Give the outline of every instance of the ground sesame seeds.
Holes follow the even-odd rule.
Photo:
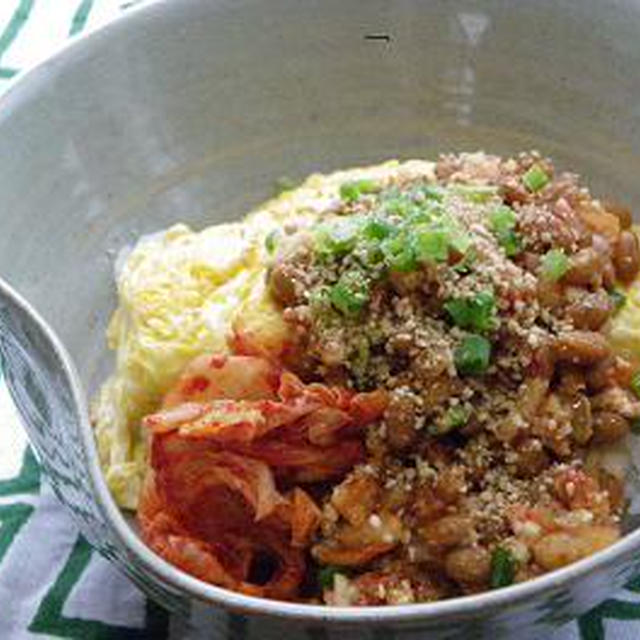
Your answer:
[[[376,514],[371,514],[369,517],[369,524],[374,528],[378,529],[382,527],[382,521],[380,517]]]
[[[563,285],[542,280],[539,265],[545,251],[560,248],[569,258],[590,239],[576,222],[576,198],[590,199],[571,175],[554,178],[553,166],[536,152],[505,161],[481,155],[449,156],[438,165],[438,186],[407,177],[386,183],[381,190],[343,206],[338,215],[399,227],[412,215],[422,223],[437,209],[448,234],[455,229],[460,246],[442,253],[441,236],[426,235],[425,248],[434,257],[422,262],[412,255],[397,269],[389,265],[379,243],[356,242],[356,248],[318,256],[303,252],[297,263],[296,296],[304,283],[302,298],[286,305],[285,319],[302,327],[309,362],[321,363],[309,372],[359,390],[386,389],[391,402],[384,419],[366,433],[366,473],[377,481],[379,496],[364,520],[370,539],[395,546],[384,558],[375,560],[367,568],[384,576],[372,592],[384,604],[422,599],[412,579],[404,581],[400,560],[421,564],[448,553],[448,543],[434,551],[421,537],[432,523],[442,523],[442,536],[456,537],[441,521],[460,517],[470,528],[463,542],[473,540],[473,552],[487,553],[502,544],[522,563],[533,563],[531,545],[543,535],[550,519],[564,527],[614,521],[619,513],[609,507],[608,491],[590,492],[588,508],[572,509],[561,503],[583,500],[584,482],[571,479],[563,484],[564,495],[559,498],[556,478],[569,470],[583,477],[583,443],[575,443],[570,400],[559,396],[562,370],[552,359],[556,336],[574,328],[572,319],[566,312]],[[366,301],[354,314],[344,312],[328,295],[345,273],[359,273],[367,284]],[[470,299],[489,293],[493,298],[492,325],[477,328],[474,315],[458,322],[446,307],[448,301]],[[490,344],[490,358],[479,375],[457,367],[456,354],[470,333]],[[322,532],[336,544],[357,534],[354,524],[324,510]],[[522,184],[522,174],[536,165],[552,180],[538,192]],[[494,227],[498,207],[513,237]],[[536,574],[540,567],[523,567],[523,575]],[[373,230],[384,236],[389,230],[382,224]],[[586,291],[578,286],[571,303]],[[408,242],[393,249],[402,253]],[[469,187],[484,187],[474,194]],[[297,311],[305,305],[309,313]]]

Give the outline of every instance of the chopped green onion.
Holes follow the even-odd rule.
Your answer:
[[[354,372],[363,374],[365,371],[370,358],[370,343],[366,337],[362,336],[358,342],[355,350],[352,356],[352,361]]]
[[[423,202],[423,205],[415,207],[407,212],[404,216],[404,224],[405,228],[410,229],[414,228],[418,226],[432,224],[442,213],[440,205],[434,206],[430,202],[426,206]]]
[[[282,176],[275,181],[274,186],[275,195],[278,196],[285,192],[293,190],[296,186],[296,184],[290,177]]]
[[[510,208],[506,206],[500,206],[489,214],[489,225],[491,230],[497,238],[499,243],[504,249],[507,256],[512,257],[520,253],[522,248],[520,239],[514,230],[517,220],[515,212]]]
[[[472,245],[464,255],[462,259],[457,262],[453,267],[454,270],[459,273],[464,274],[470,273],[472,268],[473,264],[477,258],[477,253]]]
[[[456,185],[458,184],[450,186],[450,191],[455,194],[461,196],[474,203],[480,204],[485,203],[498,194],[498,188],[494,186],[484,185]]]
[[[632,375],[631,379],[630,386],[635,395],[640,399],[640,369]]]
[[[351,203],[355,202],[359,199],[361,195],[366,194],[374,193],[379,190],[379,186],[374,181],[367,179],[360,180],[346,182],[341,185],[339,190],[340,196],[344,201]]]
[[[400,217],[405,217],[412,211],[416,209],[416,205],[409,199],[406,196],[398,195],[387,200],[384,204],[385,210],[388,214],[402,216]]]
[[[391,223],[379,218],[370,218],[364,225],[362,228],[362,235],[368,239],[375,240],[383,240],[394,233],[395,228]]]
[[[496,307],[494,295],[486,290],[471,297],[459,298],[451,299],[444,304],[444,308],[450,317],[454,325],[460,328],[467,329],[472,329],[481,332],[489,331],[496,326],[495,311]]]
[[[545,254],[541,260],[541,275],[545,280],[556,281],[562,278],[569,269],[569,260],[562,249],[552,249]]]
[[[497,547],[493,552],[491,559],[491,563],[490,584],[491,588],[499,588],[508,586],[513,584],[517,566],[517,562],[511,551],[502,547]]]
[[[310,291],[308,295],[308,300],[312,313],[316,316],[320,316],[325,314],[331,310],[331,302],[330,289],[325,286],[321,286]]]
[[[395,255],[389,266],[390,266],[391,270],[406,273],[414,271],[417,269],[417,263],[415,254],[411,248],[407,247],[399,253]]]
[[[434,185],[427,185],[422,188],[421,192],[427,199],[431,199],[441,203],[444,198],[445,191],[442,187]]]
[[[510,207],[502,205],[498,207],[489,214],[490,230],[499,235],[515,228],[517,219],[514,211]]]
[[[614,289],[610,291],[609,290],[608,294],[616,312],[622,309],[626,303],[626,295],[618,289]]]
[[[331,302],[336,309],[346,316],[350,316],[357,315],[367,303],[369,299],[369,292],[367,283],[362,273],[355,271],[350,271],[342,274],[336,284],[331,288],[330,295]]]
[[[498,241],[504,250],[507,257],[513,257],[522,252],[522,242],[520,237],[515,231],[511,230],[498,236]]]
[[[375,240],[368,240],[358,245],[356,253],[360,263],[366,268],[371,268],[376,266],[385,260],[385,256],[381,248],[380,242]]]
[[[472,241],[471,237],[460,225],[453,217],[443,212],[438,212],[439,216],[434,219],[430,227],[441,231],[447,234],[449,247],[459,254],[464,254],[469,250],[472,245]]]
[[[466,253],[472,245],[472,240],[470,235],[460,230],[455,230],[450,237],[450,245],[457,253],[462,254],[466,254]]]
[[[352,216],[340,219],[330,224],[324,224],[319,226],[315,232],[314,245],[315,253],[339,256],[347,254],[354,249],[361,234],[363,223],[363,218],[359,216]]]
[[[269,254],[273,254],[275,251],[277,246],[278,238],[281,233],[277,230],[272,230],[265,238],[265,248]]]
[[[413,246],[418,260],[426,262],[444,262],[448,259],[450,242],[450,236],[447,231],[440,229],[425,229],[417,228],[412,235]]]
[[[491,353],[491,343],[485,338],[481,336],[472,334],[465,337],[459,346],[454,350],[454,362],[458,373],[462,375],[478,375],[484,373],[489,366]]]
[[[451,407],[446,413],[444,417],[444,425],[445,433],[463,426],[466,424],[471,414],[470,410],[458,404],[457,406]]]
[[[331,565],[327,565],[319,569],[317,573],[317,580],[319,584],[322,589],[332,589],[334,585],[334,579],[336,575],[341,573],[341,568],[336,566]]]
[[[381,249],[385,257],[386,264],[391,271],[408,272],[415,271],[418,267],[418,265],[414,249],[408,241],[405,235],[401,234],[393,237],[388,238],[382,242]]]
[[[523,175],[522,180],[526,188],[531,192],[535,193],[545,187],[550,182],[550,178],[544,170],[538,165],[534,165]]]

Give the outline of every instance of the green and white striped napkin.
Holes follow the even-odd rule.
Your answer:
[[[124,10],[138,1],[112,0],[0,0],[0,91],[4,90],[5,83],[22,70],[29,68],[46,58],[64,43],[67,38],[88,29],[94,28],[111,20]]]
[[[0,380],[0,638],[10,640],[49,638],[70,638],[86,640],[173,640],[179,638],[198,639],[199,632],[187,631],[182,621],[171,619],[165,611],[147,599],[129,582],[88,546],[49,489],[30,450],[6,389]],[[105,23],[138,2],[121,0],[0,0],[0,94],[14,76],[47,57],[70,37]],[[640,638],[640,583],[640,578],[583,618],[553,633],[553,640],[630,640]],[[204,629],[202,637],[212,638]]]

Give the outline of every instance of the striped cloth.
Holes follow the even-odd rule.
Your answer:
[[[70,36],[78,34],[86,29],[94,28],[109,21],[131,5],[136,4],[136,0],[126,2],[122,0],[1,0],[0,5],[0,24],[3,28],[0,34],[0,92],[7,82],[21,70],[31,67],[50,55]]]
[[[0,638],[10,640],[46,638],[75,638],[85,640],[162,640],[211,638],[210,633],[187,630],[183,621],[172,619],[157,605],[148,600],[105,560],[92,551],[51,493],[28,446],[7,392],[0,379]],[[69,37],[105,23],[137,2],[120,0],[0,0],[0,93],[16,74],[46,58]],[[640,637],[640,579],[577,622],[570,623],[553,635],[553,640],[630,640]]]

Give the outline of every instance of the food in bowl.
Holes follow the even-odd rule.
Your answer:
[[[106,478],[119,505],[136,510],[141,536],[161,557],[200,579],[250,595],[333,605],[382,605],[432,601],[511,585],[569,564],[612,544],[620,537],[626,504],[624,478],[630,435],[640,419],[637,329],[640,318],[640,249],[628,210],[594,199],[574,174],[556,172],[550,161],[533,152],[506,159],[480,153],[442,156],[438,162],[406,161],[312,177],[236,223],[213,226],[197,234],[180,225],[140,241],[117,265],[119,304],[109,328],[109,343],[116,351],[116,368],[93,403],[93,422]]]

